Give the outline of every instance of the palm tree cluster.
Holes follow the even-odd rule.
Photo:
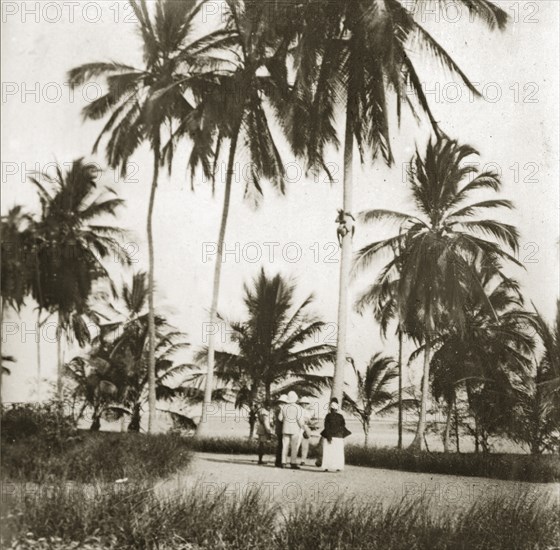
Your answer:
[[[160,0],[151,13],[145,0],[130,0],[143,42],[145,66],[140,70],[121,63],[88,63],[69,72],[71,85],[79,86],[92,77],[105,77],[108,93],[84,109],[84,117],[96,119],[110,116],[102,134],[111,133],[106,149],[109,164],[126,170],[126,161],[142,141],[148,140],[154,152],[154,169],[148,212],[149,284],[153,296],[154,247],[151,223],[160,164],[167,162],[170,170],[176,141],[185,136],[193,146],[187,164],[214,176],[224,140],[229,146],[223,211],[219,234],[209,323],[217,323],[223,247],[227,226],[234,164],[239,146],[244,143],[253,167],[244,192],[256,201],[262,192],[261,179],[269,180],[281,193],[284,189],[282,163],[268,119],[275,117],[280,132],[295,154],[313,169],[326,169],[325,152],[328,145],[339,145],[335,122],[338,104],[344,104],[344,197],[342,215],[351,215],[353,147],[357,142],[362,162],[381,153],[387,164],[392,162],[389,134],[388,94],[395,94],[399,119],[403,102],[416,115],[418,108],[426,113],[436,132],[440,132],[425,97],[418,72],[407,51],[413,42],[458,76],[477,94],[476,90],[458,65],[422,26],[416,9],[409,9],[398,1],[344,0],[338,3],[309,0],[295,3],[225,0],[220,25],[205,35],[196,37],[195,20],[205,2]],[[341,399],[346,352],[347,289],[351,254],[351,231],[341,240],[342,250],[338,321],[338,342],[332,395]],[[463,0],[470,14],[484,21],[491,28],[504,28],[507,17],[504,11],[485,0]],[[214,384],[215,342],[211,334],[208,347],[205,395],[201,431],[207,425],[205,416]],[[153,300],[150,296],[150,411],[155,409]],[[161,151],[162,129],[169,129],[171,138]],[[410,100],[409,88],[415,92],[416,105]]]
[[[55,174],[40,173],[30,179],[36,187],[40,203],[40,214],[34,215],[24,211],[21,206],[14,206],[1,221],[2,243],[2,311],[6,305],[19,310],[28,296],[33,298],[37,306],[39,320],[42,313],[57,316],[58,371],[57,392],[60,399],[62,392],[62,350],[64,334],[72,333],[81,347],[89,342],[91,336],[87,320],[96,321],[88,303],[95,280],[109,277],[102,260],[115,257],[126,265],[130,260],[119,243],[119,238],[124,234],[119,228],[101,222],[100,218],[114,217],[118,208],[123,204],[112,189],[105,187],[99,189],[97,180],[99,172],[95,165],[75,160],[65,174],[60,166],[56,167]]]
[[[99,430],[101,418],[117,419],[127,415],[129,419],[128,431],[140,431],[143,405],[147,398],[149,354],[149,327],[147,309],[148,286],[146,273],[141,272],[135,274],[130,285],[125,284],[116,297],[116,303],[109,305],[117,319],[99,323],[99,334],[93,339],[91,349],[87,355],[73,358],[66,366],[67,374],[73,384],[72,393],[83,403],[78,420],[88,407],[91,411],[91,430]],[[186,336],[172,327],[162,315],[155,314],[156,334],[155,351],[156,395],[157,400],[170,401],[182,395],[183,388],[176,379],[189,368],[188,364],[175,362],[176,354],[187,347]]]
[[[380,253],[388,252],[391,258],[357,302],[359,311],[371,307],[384,334],[391,320],[396,320],[399,336],[405,335],[420,345],[413,358],[422,352],[424,359],[419,418],[413,447],[423,448],[430,387],[435,398],[443,400],[448,409],[443,448],[448,449],[452,413],[459,391],[464,390],[475,426],[474,432],[477,448],[479,438],[486,442],[489,434],[506,433],[527,443],[529,430],[521,436],[519,423],[526,424],[528,412],[523,407],[523,400],[536,398],[530,389],[535,383],[540,387],[533,373],[536,326],[541,326],[542,341],[547,341],[546,323],[540,325],[537,314],[527,311],[517,282],[506,275],[504,268],[509,264],[521,265],[515,258],[518,247],[517,228],[484,215],[487,211],[497,208],[513,209],[513,204],[508,200],[493,198],[471,202],[469,197],[475,192],[499,192],[502,183],[496,173],[481,173],[466,160],[478,152],[445,137],[434,142],[430,141],[424,154],[416,152],[409,175],[409,187],[418,211],[411,214],[379,209],[362,211],[359,218],[365,223],[391,221],[399,226],[398,234],[366,245],[356,254],[355,269],[367,269]],[[547,372],[552,372],[551,362],[543,358]],[[550,417],[548,435],[555,431]],[[542,446],[531,444],[531,448],[540,453]],[[520,414],[511,417],[512,408]],[[506,425],[518,422],[516,427]]]
[[[236,405],[247,408],[253,421],[256,403],[290,387],[317,393],[330,381],[332,396],[342,400],[360,418],[366,432],[372,415],[398,409],[399,448],[402,444],[403,409],[418,403],[419,418],[413,447],[423,447],[430,391],[447,409],[445,444],[448,448],[452,414],[457,418],[457,403],[467,402],[477,441],[497,432],[528,442],[535,453],[550,447],[558,412],[558,335],[535,312],[527,313],[518,284],[507,274],[516,261],[519,236],[515,227],[482,215],[495,208],[513,209],[512,202],[494,197],[472,201],[473,194],[499,192],[502,184],[496,173],[481,173],[465,161],[478,151],[444,134],[424,93],[418,59],[434,60],[479,96],[477,89],[456,62],[422,24],[423,3],[398,0],[302,0],[298,1],[224,0],[219,22],[201,25],[205,0],[129,0],[142,43],[143,64],[139,67],[116,61],[91,62],[69,70],[69,83],[74,88],[101,78],[106,92],[83,109],[84,120],[106,120],[92,151],[104,141],[107,164],[125,174],[130,160],[145,143],[151,150],[153,169],[147,204],[148,271],[138,275],[115,296],[125,311],[117,328],[89,306],[93,280],[109,277],[101,260],[114,253],[127,260],[117,242],[120,229],[94,222],[100,216],[111,217],[123,202],[108,188],[100,199],[92,165],[78,159],[67,173],[33,178],[42,205],[39,217],[15,207],[2,220],[2,303],[19,310],[28,295],[37,302],[38,316],[57,314],[61,334],[73,330],[81,346],[91,339],[86,319],[102,327],[88,354],[73,359],[66,368],[84,404],[94,410],[94,429],[104,414],[129,414],[131,429],[139,429],[142,404],[147,400],[149,411],[148,431],[153,429],[157,400],[179,396],[203,403],[199,434],[206,430],[210,402],[233,391]],[[155,246],[153,228],[158,184],[164,167],[171,173],[179,144],[185,139],[191,148],[186,163],[191,179],[202,172],[215,188],[221,158],[228,157],[209,314],[210,325],[218,323],[221,274],[236,162],[242,156],[252,166],[243,190],[246,199],[259,204],[267,182],[280,195],[286,192],[280,141],[311,171],[329,172],[325,158],[343,143],[343,198],[338,220],[341,251],[336,348],[309,343],[324,328],[321,321],[307,312],[312,297],[295,306],[293,284],[287,279],[262,273],[244,290],[247,318],[229,323],[236,351],[216,350],[215,330],[209,332],[208,346],[196,356],[203,370],[172,361],[184,339],[155,309]],[[354,217],[352,196],[355,149],[362,166],[379,159],[392,165],[391,129],[393,117],[399,124],[404,106],[419,123],[425,118],[433,134],[424,151],[414,154],[408,185],[417,211],[406,213],[371,208]],[[394,320],[399,343],[398,361],[375,355],[363,373],[355,369],[358,395],[343,390],[348,361],[346,339],[352,269],[366,271],[383,251],[392,257],[355,304],[359,312],[372,311],[384,338]],[[424,358],[420,400],[412,399],[411,389],[403,387],[403,340],[413,341]],[[354,221],[368,224],[390,220],[398,225],[398,234],[363,247],[351,260]],[[507,14],[490,0],[458,0],[472,16],[492,31],[507,26]],[[333,379],[317,372],[331,361],[335,364]],[[186,369],[189,384],[169,385]],[[506,406],[518,412],[514,420],[502,417]],[[62,363],[59,345],[59,397],[62,392]],[[537,339],[546,351],[537,360]],[[449,0],[433,0],[443,10]],[[394,396],[390,386],[396,380],[399,386]],[[10,255],[10,247],[27,253]]]

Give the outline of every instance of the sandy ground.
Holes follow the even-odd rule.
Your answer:
[[[468,508],[475,502],[498,495],[516,498],[527,492],[530,498],[560,499],[560,483],[544,484],[498,480],[483,478],[418,473],[353,466],[347,466],[342,473],[324,472],[314,466],[308,465],[296,470],[274,468],[272,456],[266,465],[257,465],[255,456],[197,453],[187,470],[159,484],[158,490],[167,493],[195,487],[208,494],[215,494],[222,490],[237,498],[242,497],[247,491],[259,487],[264,497],[272,500],[283,506],[289,506],[304,502],[319,504],[331,503],[340,498],[350,498],[363,502],[376,500],[385,505],[404,499],[428,498],[434,510],[445,510],[451,508]]]

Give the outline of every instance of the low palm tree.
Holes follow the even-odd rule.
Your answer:
[[[118,392],[117,384],[118,378],[118,372],[111,368],[111,363],[93,355],[86,359],[78,356],[65,365],[65,375],[72,381],[74,386],[72,390],[73,397],[82,404],[75,421],[80,421],[87,407],[91,408],[91,421],[90,431],[99,431],[102,417],[113,411],[112,406],[117,404],[116,399]],[[115,379],[114,383],[111,378]]]
[[[539,337],[543,344],[544,352],[540,362],[543,375],[542,383],[547,405],[555,414],[560,425],[560,300],[557,300],[556,307],[556,317],[553,325],[550,327],[541,314],[537,312],[536,323]]]
[[[96,223],[102,217],[113,217],[123,202],[112,189],[98,186],[97,179],[99,172],[96,166],[77,159],[65,173],[57,165],[54,176],[44,172],[30,178],[37,190],[41,205],[40,216],[34,225],[33,261],[36,271],[30,281],[32,294],[40,310],[58,314],[57,348],[58,356],[57,395],[62,398],[62,377],[63,373],[62,340],[64,334],[75,336],[80,346],[86,345],[90,338],[87,316],[91,314],[89,302],[93,281],[110,277],[101,260],[115,257],[125,265],[129,264],[129,257],[120,245],[118,239],[123,237],[124,232],[116,226]]]
[[[447,407],[447,417],[444,435],[444,450],[448,453],[452,415],[458,392],[463,387],[471,397],[482,392],[482,398],[496,401],[496,397],[492,397],[492,392],[501,391],[501,398],[515,393],[516,383],[525,382],[530,372],[535,343],[532,333],[527,329],[533,324],[533,315],[524,310],[524,302],[517,283],[492,268],[479,271],[478,277],[486,295],[486,300],[471,301],[466,308],[466,324],[463,331],[451,326],[431,341],[436,350],[432,358],[430,367],[432,393],[436,399],[442,399]],[[474,403],[472,410],[475,422],[475,434],[479,432],[478,426],[484,419],[478,417]]]
[[[251,434],[254,426],[257,403],[260,396],[269,403],[276,394],[293,390],[302,395],[315,395],[328,386],[330,378],[317,373],[320,368],[331,363],[334,358],[334,347],[317,342],[326,324],[308,311],[313,299],[312,294],[296,306],[294,299],[295,285],[280,275],[270,277],[262,269],[251,287],[244,285],[244,301],[248,315],[244,321],[229,323],[232,342],[238,347],[236,352],[216,351],[216,377],[226,386],[232,388],[236,395],[236,407],[249,410],[249,422]],[[205,360],[207,353],[207,348],[198,353],[198,361]]]
[[[476,265],[489,264],[501,260],[521,265],[510,252],[516,253],[518,246],[518,233],[515,227],[489,218],[479,218],[480,214],[498,207],[513,209],[511,201],[496,198],[470,203],[466,202],[474,191],[488,190],[498,192],[502,186],[498,175],[491,172],[479,173],[474,165],[464,163],[467,158],[478,153],[475,149],[447,138],[430,141],[423,156],[417,151],[412,161],[409,176],[409,184],[418,212],[413,214],[377,209],[363,211],[358,218],[365,223],[387,220],[400,223],[401,229],[398,235],[366,245],[356,255],[355,268],[366,269],[377,255],[383,251],[392,252],[394,257],[384,268],[384,277],[399,266],[398,300],[399,316],[404,332],[423,344],[424,358],[420,414],[413,448],[423,448],[429,390],[429,379],[432,339],[450,325],[461,331],[465,328],[466,306],[473,296],[488,303],[476,271]]]
[[[398,318],[399,311],[398,300],[398,289],[400,273],[400,265],[399,260],[402,256],[397,243],[394,248],[396,263],[390,265],[388,269],[382,269],[380,274],[374,282],[363,291],[356,302],[356,309],[361,315],[367,309],[372,309],[374,317],[379,325],[382,338],[386,339],[388,329],[391,322],[396,319],[397,323],[396,333],[398,340],[398,439],[397,448],[402,450],[403,420],[403,344],[404,332],[403,327]]]
[[[79,359],[89,365],[103,365],[103,379],[112,383],[116,388],[116,392],[112,394],[110,412],[118,416],[125,414],[130,416],[129,430],[139,432],[143,405],[147,399],[147,389],[149,382],[149,326],[147,308],[149,289],[146,273],[141,272],[134,275],[130,284],[124,284],[121,291],[117,293],[117,303],[112,305],[116,320],[108,322],[101,326],[99,336],[94,340],[92,352],[86,357]],[[170,401],[182,394],[183,388],[174,382],[191,367],[187,364],[174,362],[175,354],[189,347],[184,334],[174,329],[162,315],[156,315],[155,375],[156,395],[158,400]]]
[[[523,378],[521,387],[514,395],[514,405],[508,410],[513,410],[513,415],[508,417],[508,434],[515,440],[528,446],[532,454],[540,454],[545,451],[552,452],[557,451],[560,447],[560,301],[557,301],[556,319],[552,325],[548,324],[541,314],[537,312],[533,319],[537,339],[542,347],[541,355],[534,358],[530,375]]]
[[[398,370],[397,363],[393,358],[384,356],[380,353],[376,353],[371,358],[363,374],[357,369],[353,360],[349,358],[355,372],[357,393],[355,399],[345,392],[343,399],[343,407],[360,420],[364,433],[364,446],[368,446],[369,433],[372,416],[382,416],[399,408],[399,400],[392,387],[394,382],[398,377]],[[402,407],[407,408],[416,406],[417,402],[414,398],[401,399]],[[404,393],[409,393],[407,388]]]

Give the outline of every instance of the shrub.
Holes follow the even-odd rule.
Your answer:
[[[382,448],[368,448],[352,445],[346,448],[346,463],[361,466],[398,470],[468,476],[476,476],[510,480],[540,482],[549,482],[560,481],[560,462],[557,456],[549,455],[499,454],[481,454],[467,453],[463,454],[449,453],[413,452],[406,450],[402,450]]]
[[[8,409],[3,408],[1,415],[2,428],[1,435],[3,444],[24,440],[30,437],[37,437],[51,444],[59,444],[75,436],[78,430],[72,418],[63,412],[56,401],[42,403],[31,403],[15,405]]]
[[[166,476],[188,465],[191,453],[184,439],[167,435],[149,435],[130,433],[100,433],[82,432],[79,438],[68,442],[63,446],[54,446],[37,436],[3,446],[1,458],[3,477],[13,480],[21,480],[39,482],[62,479],[82,482],[103,481],[114,481],[121,478],[128,478],[132,480],[150,480]]]

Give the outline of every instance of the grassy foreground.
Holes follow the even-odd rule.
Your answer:
[[[7,547],[24,549],[41,548],[140,549],[288,549],[292,550],[409,549],[531,549],[554,547],[560,535],[560,507],[558,503],[530,498],[528,494],[514,499],[500,498],[475,504],[470,510],[447,510],[436,516],[424,500],[405,500],[385,508],[375,501],[365,505],[346,500],[319,506],[303,501],[284,512],[258,488],[236,496],[225,492],[208,494],[196,487],[164,498],[155,495],[150,484],[116,487],[115,484],[98,486],[94,496],[84,489],[52,488],[40,495],[30,495],[19,501],[4,520],[4,543]]]
[[[414,453],[409,451],[385,448],[368,448],[358,445],[347,445],[345,451],[346,464],[359,466],[416,472],[469,476],[476,476],[507,480],[538,482],[560,482],[560,458],[556,455],[499,454],[449,453],[436,453],[428,452]],[[238,438],[204,438],[190,441],[189,446],[194,450],[203,452],[237,454],[257,454],[257,441]],[[309,454],[313,458],[319,456],[319,448],[311,446]],[[275,443],[270,441],[267,452],[274,455]]]

